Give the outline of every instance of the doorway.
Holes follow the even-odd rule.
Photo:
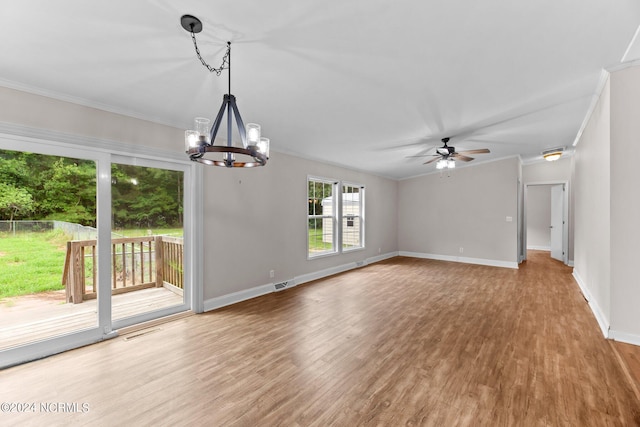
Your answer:
[[[546,182],[544,183],[525,183],[524,214],[524,234],[525,246],[527,250],[539,250],[548,251],[551,257],[568,265],[568,182]],[[526,260],[526,251],[524,258]]]

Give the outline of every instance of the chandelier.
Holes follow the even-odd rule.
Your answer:
[[[185,149],[191,160],[208,165],[228,167],[251,167],[264,166],[269,158],[269,139],[261,136],[261,126],[254,123],[249,123],[245,126],[238,109],[235,96],[231,94],[231,42],[227,42],[227,49],[223,59],[222,65],[218,68],[211,67],[202,57],[197,45],[195,34],[202,31],[202,22],[197,18],[191,15],[182,15],[181,20],[182,27],[191,34],[197,57],[210,72],[215,72],[218,77],[224,69],[228,70],[228,93],[223,95],[223,102],[212,124],[208,118],[199,117],[195,118],[194,125],[195,129],[185,131]],[[226,144],[215,145],[218,131],[226,113]],[[234,120],[242,144],[234,145],[232,141],[233,127]],[[236,155],[242,156],[243,160],[236,160]]]

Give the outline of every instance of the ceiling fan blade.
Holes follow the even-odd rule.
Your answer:
[[[417,154],[408,156],[405,156],[405,158],[424,157],[434,155],[436,154],[429,154],[429,152],[436,146],[429,146],[419,151],[418,152]]]
[[[477,149],[467,150],[456,152],[459,154],[483,154],[490,153],[490,150],[485,148],[486,149]]]
[[[429,164],[438,160],[440,160],[441,156],[437,155],[437,157],[435,157],[435,158],[428,161],[422,164]]]
[[[462,155],[459,153],[455,153],[452,155],[455,159],[460,160],[466,162],[472,161],[474,158],[463,155]]]
[[[420,154],[422,155],[417,155],[405,156],[405,158],[417,158],[431,156],[437,156],[434,154]]]

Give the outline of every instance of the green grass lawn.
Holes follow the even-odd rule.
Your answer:
[[[15,236],[5,233],[0,233],[0,298],[29,294],[47,291],[64,289],[62,279],[66,249],[67,238],[65,234],[57,231],[38,233],[20,233]]]
[[[332,248],[332,244],[329,242],[323,242],[322,237],[322,228],[316,229],[309,229],[309,252],[320,252],[329,250]]]

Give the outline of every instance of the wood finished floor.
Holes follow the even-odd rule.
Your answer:
[[[89,403],[89,412],[77,414],[0,414],[1,425],[70,425],[347,426],[627,426],[640,425],[640,404],[609,343],[604,337],[571,275],[571,269],[550,259],[547,254],[531,252],[529,260],[517,270],[400,257],[205,314],[193,316],[155,327],[136,337],[135,333],[0,372],[0,402],[40,402]]]

